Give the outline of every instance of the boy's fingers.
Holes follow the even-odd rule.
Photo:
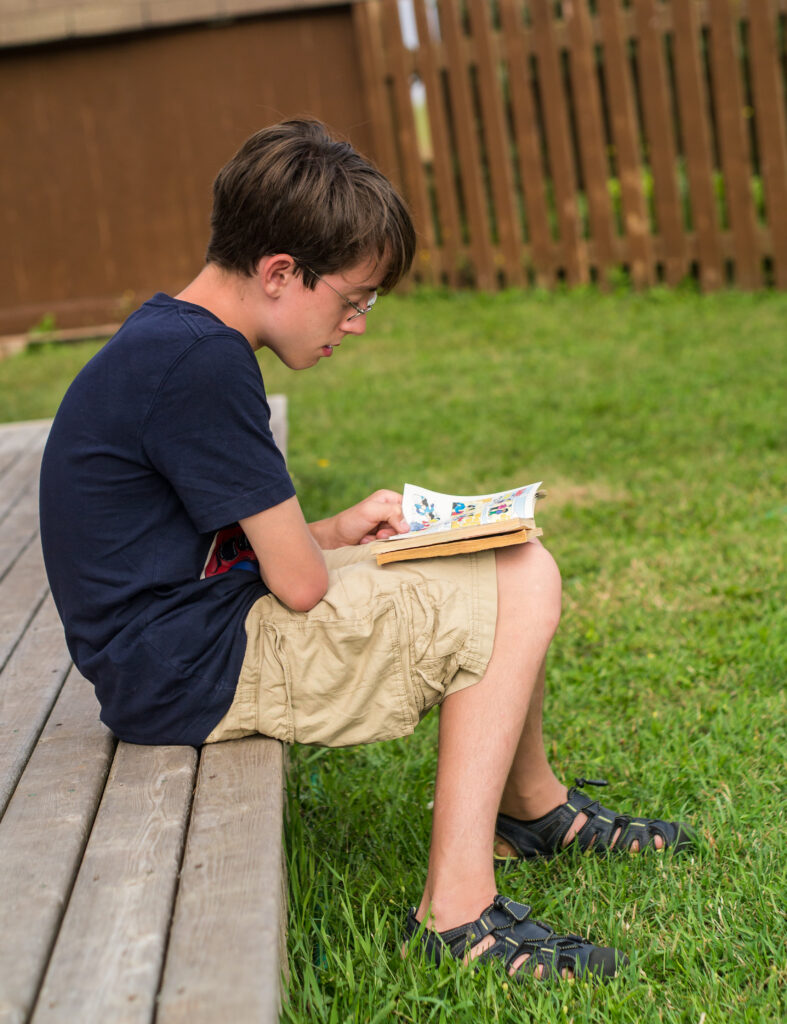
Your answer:
[[[407,521],[403,519],[401,501],[382,501],[371,498],[366,510],[369,514],[369,518],[380,526],[389,524],[393,527],[395,532],[406,532]]]
[[[377,499],[389,502],[394,502],[400,505],[402,504],[403,496],[401,493],[386,489],[381,489],[370,495],[371,499]]]

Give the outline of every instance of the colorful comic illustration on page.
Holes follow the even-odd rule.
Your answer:
[[[462,527],[481,525],[518,519],[534,519],[536,493],[541,485],[540,481],[516,489],[483,495],[465,496],[448,495],[410,484],[405,485],[403,495],[403,514],[410,526],[411,533],[417,531],[435,533]],[[400,534],[397,539],[404,539],[408,534]],[[397,536],[389,539],[395,541]]]

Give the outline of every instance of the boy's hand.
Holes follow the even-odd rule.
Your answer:
[[[382,489],[375,492],[367,498],[346,510],[330,518],[309,524],[311,531],[321,548],[326,549],[363,544],[409,531],[409,526],[402,516],[402,495],[396,492]]]

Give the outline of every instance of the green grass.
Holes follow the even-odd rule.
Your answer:
[[[379,302],[363,342],[351,340],[315,370],[297,375],[263,358],[268,388],[290,396],[290,462],[308,516],[326,515],[378,486],[400,487],[405,480],[466,494],[543,478],[549,493],[537,516],[565,577],[564,617],[549,662],[546,729],[554,763],[567,781],[580,774],[612,780],[603,801],[613,808],[688,817],[698,825],[702,847],[690,857],[597,860],[570,855],[499,875],[500,890],[533,904],[538,917],[627,950],[632,966],[611,986],[511,984],[492,968],[475,975],[453,964],[434,969],[398,957],[399,928],[406,906],[419,898],[427,856],[435,758],[435,714],[408,740],[340,751],[292,750],[287,848],[290,889],[290,983],[283,1021],[620,1022],[781,1021],[787,1017],[785,802],[787,616],[784,609],[785,497],[785,295],[654,293],[645,295],[504,293],[496,296],[421,291]],[[47,415],[74,368],[60,350],[28,353],[0,364],[0,400],[23,418]],[[28,407],[22,404],[28,372],[47,385]]]

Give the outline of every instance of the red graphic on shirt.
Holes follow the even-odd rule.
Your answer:
[[[235,568],[259,572],[257,557],[240,525],[236,523],[217,532],[212,543],[201,578],[207,578],[227,572]]]

